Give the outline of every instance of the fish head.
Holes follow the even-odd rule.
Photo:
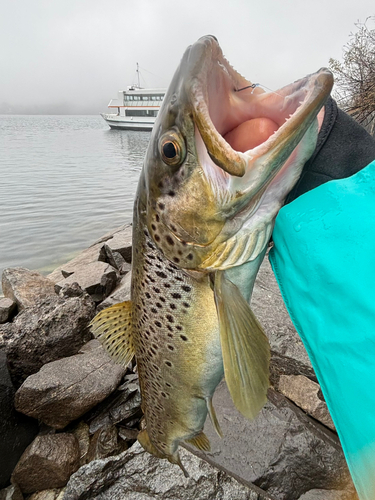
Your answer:
[[[209,270],[229,268],[255,258],[264,247],[265,236],[259,236],[262,232],[269,237],[274,219],[285,198],[298,179],[303,166],[314,150],[318,133],[317,116],[329,95],[333,84],[332,72],[324,68],[275,92],[265,92],[235,71],[225,58],[216,38],[212,36],[205,36],[187,49],[168,89],[154,126],[143,169],[141,182],[148,229],[154,241],[167,258],[184,269]],[[249,232],[259,232],[253,251],[245,250],[245,242]],[[222,255],[231,240],[232,257],[223,261]]]

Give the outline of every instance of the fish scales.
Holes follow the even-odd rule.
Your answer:
[[[179,440],[192,438],[203,427],[207,414],[207,399],[212,397],[213,391],[223,375],[222,358],[220,345],[218,321],[213,295],[208,274],[198,280],[191,277],[165,258],[151,239],[144,221],[140,220],[134,227],[133,275],[132,288],[134,346],[142,395],[142,407],[147,425],[147,431],[154,445],[166,454],[173,454],[177,448]]]

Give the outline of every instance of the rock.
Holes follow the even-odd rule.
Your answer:
[[[112,455],[118,454],[128,448],[123,441],[118,439],[118,431],[115,425],[110,425],[102,428],[95,432],[90,441],[89,449],[87,455],[87,462],[98,459],[105,458]]]
[[[78,469],[79,451],[77,440],[72,434],[61,433],[39,436],[37,436],[21,457],[12,474],[12,481],[18,484],[24,494],[44,490],[55,488],[60,488],[66,485],[70,476]]]
[[[2,285],[4,296],[17,303],[19,310],[35,305],[38,299],[56,295],[55,294],[54,287],[50,280],[49,280],[36,271],[31,271],[25,268],[18,267],[5,269],[2,276]]]
[[[121,279],[120,283],[116,288],[103,302],[99,304],[97,308],[98,312],[117,303],[127,301],[131,299],[131,270]]]
[[[91,298],[85,293],[77,297],[60,297],[55,295],[39,301],[35,306],[26,309],[19,313],[13,322],[0,325],[0,346],[6,349],[10,373],[14,384],[18,387],[30,375],[37,372],[44,364],[60,358],[76,354],[82,345],[91,338],[91,333],[88,328],[89,323],[95,314],[95,305]]]
[[[3,297],[5,298],[0,298],[0,323],[5,323],[10,320],[15,312],[17,307],[16,302],[9,298]]]
[[[7,368],[6,353],[0,350],[0,489],[8,485],[11,474],[20,457],[26,448],[32,441],[38,432],[38,424],[35,420],[18,413],[14,409],[14,397],[15,391]],[[2,495],[9,495],[4,497],[8,500],[12,499],[16,500],[17,494],[12,490],[8,490]]]
[[[302,495],[298,500],[355,500],[355,498],[350,494],[341,490],[327,490],[319,489],[321,490],[314,489]]]
[[[121,254],[117,251],[112,250],[107,244],[104,244],[103,248],[106,254],[106,257],[105,261],[107,262],[120,272],[120,274],[125,274],[130,271],[131,267],[131,264],[127,263]]]
[[[183,449],[181,451],[181,458],[189,474],[189,478],[185,478],[181,470],[167,461],[156,458],[144,451],[137,442],[128,450],[117,456],[95,461],[79,469],[70,479],[66,488],[63,500],[149,500],[153,499],[168,500],[176,499],[183,500],[267,500],[271,497],[259,495],[260,490],[255,487],[251,489],[241,484],[233,478],[215,468]]]
[[[253,310],[263,327],[270,341],[271,349],[271,382],[276,388],[278,385],[278,379],[281,374],[290,375],[304,375],[317,382],[315,373],[313,369],[307,353],[299,336],[295,329],[286,309],[270,264],[266,256],[260,268],[255,284],[251,304]]]
[[[132,225],[125,225],[120,228],[112,233],[104,237],[99,241],[106,242],[104,247],[107,254],[108,258],[111,258],[111,255],[115,252],[119,253],[127,263],[131,264],[132,252]]]
[[[80,454],[79,465],[84,465],[87,461],[87,455],[89,448],[90,444],[90,440],[89,427],[85,422],[81,421],[73,430],[72,432],[76,438],[78,442]]]
[[[32,494],[28,499],[29,500],[62,500],[64,494],[65,488],[61,488],[63,489],[50,489],[37,492]]]
[[[320,392],[320,385],[301,375],[293,376],[295,375],[282,375],[279,380],[278,390],[297,405],[314,418],[333,430],[335,430],[335,427],[331,417],[326,403],[318,396]]]
[[[205,431],[211,442],[211,453],[203,454],[190,448],[201,457],[205,456],[212,464],[245,481],[256,485],[278,500],[298,500],[301,495],[312,489],[339,489],[355,492],[338,438],[334,433],[313,420],[283,396],[270,389],[269,400],[256,419],[251,422],[242,417],[235,409],[224,381],[216,391],[213,402],[224,436],[222,440],[218,438],[209,421],[206,422]]]
[[[0,490],[0,500],[24,500],[23,494],[18,486],[19,485],[12,485],[7,488]]]
[[[29,416],[40,419],[44,423],[56,429],[62,429],[71,422],[85,413],[104,399],[115,390],[126,370],[125,368],[117,364],[104,352],[103,348],[94,341],[93,348],[79,354],[46,364],[41,368],[39,372],[27,378],[15,395],[15,406],[17,410]]]
[[[110,294],[117,284],[117,272],[112,266],[104,262],[97,261],[78,267],[75,272],[55,285],[56,294],[60,292],[64,285],[69,285],[75,282],[90,295],[95,302],[100,302],[106,298]]]
[[[71,260],[67,263],[59,267],[52,272],[46,277],[54,283],[57,283],[61,281],[65,278],[74,273],[77,269],[81,267],[89,264],[93,262],[101,261],[105,261],[105,253],[103,247],[103,242],[96,243],[78,254],[75,258]]]

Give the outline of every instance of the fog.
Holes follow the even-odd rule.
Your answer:
[[[330,57],[341,59],[343,45],[348,41],[350,32],[355,30],[354,23],[374,14],[373,0],[340,0],[305,2],[294,0],[264,0],[260,3],[243,0],[210,1],[206,0],[137,0],[78,0],[0,0],[1,11],[0,28],[0,113],[98,113],[106,110],[109,100],[116,97],[117,91],[136,81],[135,69],[137,61],[141,68],[141,86],[167,87],[186,47],[205,34],[215,34],[229,62],[244,76],[271,89],[275,89],[327,65]]]

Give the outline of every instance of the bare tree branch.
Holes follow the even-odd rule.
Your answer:
[[[355,24],[357,31],[350,34],[349,41],[344,47],[343,62],[331,58],[329,62],[330,68],[335,76],[335,96],[341,108],[351,115],[368,130],[371,134],[375,136],[375,28],[370,29],[369,24],[375,23],[375,16],[367,18],[364,23],[357,22]]]

